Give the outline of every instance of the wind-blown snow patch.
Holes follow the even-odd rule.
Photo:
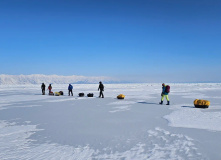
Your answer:
[[[132,104],[138,103],[133,101],[118,100],[120,101],[110,103],[107,105],[113,105],[114,106],[111,111],[108,112],[112,113],[121,112],[130,110]]]
[[[112,111],[108,111],[111,113],[119,112],[126,111],[130,110],[130,106],[116,106],[118,107],[114,107]]]
[[[112,152],[109,154],[103,154],[99,155],[94,159],[106,159],[117,160],[121,159],[130,160],[134,159],[139,160],[157,160],[174,159],[179,160],[188,159],[201,160],[206,159],[202,157],[202,156],[198,151],[194,144],[194,140],[189,137],[185,136],[181,134],[176,134],[170,133],[170,132],[163,129],[157,127],[153,130],[149,130],[147,133],[148,137],[145,139],[143,143],[138,143],[130,149],[126,151],[122,152]]]
[[[169,126],[176,127],[192,128],[203,129],[218,131],[221,131],[221,124],[220,126],[221,120],[221,113],[219,112],[207,112],[204,110],[197,108],[191,107],[187,107],[192,105],[183,105],[179,106],[175,106],[173,107],[177,109],[170,114],[163,117],[169,121]]]
[[[73,159],[91,159],[92,155],[93,154],[97,152],[91,149],[87,146],[83,147],[78,147],[76,148],[68,146],[64,146],[52,143],[52,144],[47,143],[43,144],[33,144],[31,139],[27,139],[36,132],[40,130],[41,129],[37,129],[35,125],[21,125],[23,126],[15,125],[11,124],[4,121],[0,121],[0,139],[1,143],[0,148],[0,155],[1,159],[7,160],[20,159],[18,160],[35,159],[66,159],[64,160]]]
[[[138,143],[133,146],[128,150],[121,152],[117,151],[113,152],[108,146],[102,150],[93,149],[89,146],[80,146],[76,147],[65,145],[61,145],[54,143],[45,143],[41,144],[31,143],[34,141],[28,138],[32,135],[40,130],[36,128],[36,125],[18,125],[4,121],[0,121],[0,155],[1,159],[6,160],[10,160],[17,159],[21,160],[32,159],[51,159],[58,160],[62,159],[69,160],[93,160],[108,159],[117,160],[122,159],[129,160],[133,159],[142,160],[151,159],[149,160],[162,159],[176,159],[180,160],[185,159],[203,159],[201,155],[194,146],[193,140],[190,138],[182,135],[172,134],[165,130],[158,128],[154,130],[149,130],[147,134],[149,138],[144,141],[146,142]]]
[[[128,105],[137,103],[138,102],[131,101],[119,100],[120,101],[110,103],[109,105]]]
[[[161,160],[166,159],[175,159],[179,160],[188,159],[195,159],[195,160],[199,159],[204,159],[199,152],[198,152],[196,147],[195,147],[193,139],[187,136],[180,134],[174,134],[167,131],[158,127],[156,127],[155,130],[149,130],[148,132],[152,147],[151,148],[149,152],[150,152],[152,156],[148,157],[147,159],[153,160],[157,159]]]
[[[0,97],[0,104],[3,103],[8,103],[8,102],[12,103],[25,102],[30,101],[43,100],[49,98],[45,96],[41,96],[37,95],[36,96],[30,95],[10,95],[12,96],[8,96]]]
[[[3,110],[8,108],[6,107],[11,105],[12,104],[0,104],[0,110]]]

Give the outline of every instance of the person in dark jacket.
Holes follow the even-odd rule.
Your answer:
[[[73,91],[73,86],[70,84],[69,83],[68,89],[69,93],[68,93],[70,97],[70,92],[73,97],[73,93],[72,89]]]
[[[42,95],[45,95],[45,87],[46,87],[44,83],[42,83],[41,87],[42,91]]]
[[[158,104],[163,104],[164,97],[166,97],[167,101],[167,105],[170,105],[170,103],[168,95],[169,93],[166,92],[166,86],[168,86],[163,83],[162,86],[161,100],[162,101]]]
[[[52,85],[50,83],[48,87],[49,93],[50,94],[52,89]]]
[[[102,96],[103,99],[104,97],[103,93],[104,89],[104,84],[103,86],[102,82],[99,82],[98,92],[100,89],[100,93],[99,98]]]

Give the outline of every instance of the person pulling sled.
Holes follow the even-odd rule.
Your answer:
[[[161,100],[162,101],[158,104],[163,104],[164,97],[166,97],[167,100],[167,104],[165,105],[170,105],[170,103],[168,95],[170,91],[170,86],[169,85],[165,85],[163,82],[162,87]]]

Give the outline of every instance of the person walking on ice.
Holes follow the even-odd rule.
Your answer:
[[[42,91],[42,95],[45,95],[45,87],[46,87],[44,83],[42,83],[41,87]]]
[[[70,83],[68,87],[68,93],[70,97],[70,92],[73,97],[73,93],[72,89],[73,91],[73,87]]]
[[[102,96],[103,99],[104,97],[103,93],[104,89],[104,86],[101,81],[99,83],[98,92],[100,89],[100,93],[99,98]]]
[[[161,101],[162,102],[158,103],[162,105],[163,103],[164,98],[165,96],[167,100],[167,104],[165,105],[170,105],[170,103],[168,95],[170,91],[170,86],[169,85],[165,85],[163,82],[162,86],[162,90],[161,97],[162,95],[161,100]]]

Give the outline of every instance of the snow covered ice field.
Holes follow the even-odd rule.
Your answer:
[[[42,160],[104,160],[108,159],[115,160],[190,160],[201,160],[206,159],[217,160],[221,160],[221,84],[205,84],[170,84],[171,88],[171,92],[169,96],[171,102],[170,106],[165,105],[167,100],[164,100],[164,105],[159,105],[161,89],[161,84],[105,84],[104,99],[98,97],[98,84],[74,84],[74,97],[67,96],[67,89],[68,85],[63,85],[53,84],[53,91],[64,91],[65,96],[55,96],[41,95],[40,85],[0,85],[0,160],[29,160],[33,159]],[[207,109],[200,109],[194,108],[193,103],[194,99],[203,99],[210,100],[212,105]],[[85,97],[81,98],[77,96],[79,92],[90,93],[94,93],[95,97],[91,98]],[[126,95],[125,100],[119,100],[115,97],[121,93]]]

